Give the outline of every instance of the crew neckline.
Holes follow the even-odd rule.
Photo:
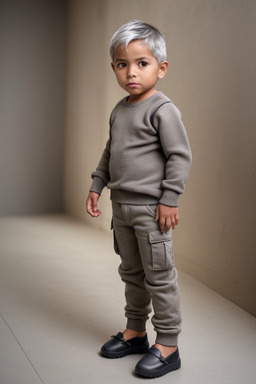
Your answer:
[[[157,96],[155,95],[160,95],[161,93],[161,91],[158,91],[149,97],[141,101],[136,102],[132,103],[130,103],[127,101],[129,97],[129,96],[126,97],[122,99],[122,105],[126,107],[136,107],[141,105],[144,104],[149,101],[153,98]]]

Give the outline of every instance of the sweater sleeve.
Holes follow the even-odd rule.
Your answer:
[[[182,120],[180,111],[175,107],[173,103],[166,103],[158,109],[154,117],[154,125],[158,130],[161,145],[166,159],[165,174],[165,178],[162,182],[162,186],[163,192],[159,202],[164,205],[171,206],[178,206],[178,200],[180,195],[184,192],[186,180],[187,180],[191,164],[192,156],[187,134]]]
[[[95,192],[99,194],[100,195],[105,186],[108,184],[110,178],[109,171],[110,146],[110,137],[107,142],[101,158],[99,163],[95,171],[93,171],[91,175],[93,179],[90,189],[90,192]]]

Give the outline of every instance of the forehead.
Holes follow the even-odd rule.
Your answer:
[[[134,59],[138,58],[143,57],[155,58],[151,52],[148,47],[143,41],[139,40],[134,40],[129,43],[127,47],[123,44],[120,45],[116,48],[114,56],[114,60],[122,58],[125,59]]]

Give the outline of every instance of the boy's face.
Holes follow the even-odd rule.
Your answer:
[[[124,44],[120,45],[116,48],[113,63],[111,64],[118,82],[120,86],[130,94],[129,102],[136,102],[141,101],[153,95],[156,91],[155,86],[159,78],[163,78],[167,70],[168,64],[165,60],[160,65],[154,55],[152,54],[147,45],[142,42],[144,41],[136,40],[131,42],[130,42],[126,48]]]

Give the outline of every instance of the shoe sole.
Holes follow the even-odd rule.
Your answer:
[[[181,367],[181,360],[179,359],[178,358],[177,362],[169,364],[160,369],[156,370],[146,370],[139,368],[136,365],[135,372],[137,375],[150,378],[152,378],[160,377],[170,372],[177,370]]]
[[[135,354],[143,354],[148,352],[149,348],[150,347],[140,346],[134,346],[120,352],[109,352],[106,350],[102,348],[101,350],[101,354],[105,357],[112,358],[120,358],[124,357],[128,355]]]

